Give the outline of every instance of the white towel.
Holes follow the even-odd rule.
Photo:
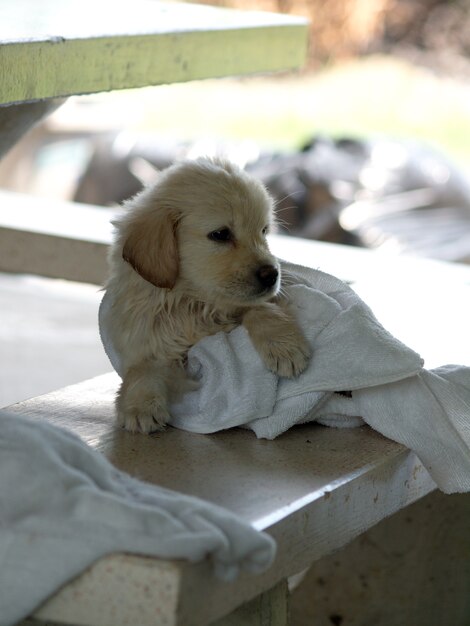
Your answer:
[[[51,594],[102,556],[114,552],[125,552],[171,559],[184,559],[195,562],[209,556],[214,564],[216,574],[225,579],[234,579],[240,567],[256,572],[266,569],[274,559],[274,541],[268,535],[259,532],[226,510],[198,499],[138,481],[119,471],[72,433],[46,423],[3,412],[0,416],[0,626],[11,626],[28,615]]]
[[[229,333],[220,333],[203,339],[188,352],[188,376],[200,381],[199,389],[189,393],[171,407],[171,425],[194,432],[209,433],[236,426],[251,428],[258,437],[272,439],[296,424],[313,421],[332,426],[356,426],[365,422],[384,435],[407,446],[416,452],[439,487],[447,493],[470,491],[470,367],[449,366],[429,371],[425,370],[420,356],[395,338],[382,327],[369,308],[352,289],[337,278],[319,271],[284,262],[281,267],[287,280],[285,291],[312,350],[312,359],[307,369],[296,379],[279,378],[266,369],[242,325]],[[120,373],[120,360],[109,340],[106,330],[111,295],[105,293],[100,310],[100,327],[103,344],[116,371]],[[334,392],[349,391],[350,398]]]

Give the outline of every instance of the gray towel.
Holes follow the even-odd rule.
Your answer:
[[[195,562],[207,557],[212,558],[216,574],[225,579],[233,579],[241,567],[257,573],[266,569],[274,559],[275,543],[268,535],[259,532],[228,511],[204,501],[136,480],[119,471],[72,433],[40,421],[0,412],[0,626],[11,626],[28,615],[51,594],[102,556],[115,552],[126,552],[169,559],[184,559]]]

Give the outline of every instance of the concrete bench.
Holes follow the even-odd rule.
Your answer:
[[[100,451],[117,467],[144,480],[206,499],[228,508],[276,538],[279,554],[270,570],[260,576],[244,575],[233,584],[223,583],[214,578],[207,562],[196,565],[118,554],[101,560],[49,600],[33,617],[44,621],[95,626],[178,624],[202,626],[229,614],[243,604],[257,598],[258,610],[246,609],[220,624],[287,624],[286,579],[304,569],[319,558],[340,548],[381,520],[432,491],[435,485],[414,454],[367,428],[340,430],[310,425],[296,428],[274,441],[257,440],[252,433],[238,429],[209,436],[203,436],[172,429],[155,436],[136,436],[115,428],[113,399],[118,382],[117,375],[109,374],[12,406],[8,410],[70,428],[92,447]],[[266,616],[275,610],[276,618],[266,622]],[[243,611],[250,613],[242,619]]]

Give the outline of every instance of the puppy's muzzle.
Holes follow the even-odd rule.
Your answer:
[[[256,272],[256,277],[261,287],[266,290],[271,289],[276,283],[278,279],[279,273],[278,269],[272,265],[262,265]]]

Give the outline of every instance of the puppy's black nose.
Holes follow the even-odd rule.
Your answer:
[[[274,286],[278,278],[279,273],[276,267],[269,265],[264,265],[259,267],[256,273],[256,276],[258,280],[263,287],[268,288]]]

